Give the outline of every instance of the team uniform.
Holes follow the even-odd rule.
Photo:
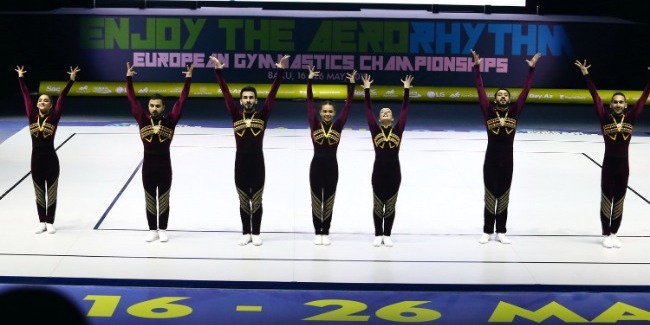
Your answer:
[[[506,225],[510,190],[511,186],[513,169],[513,144],[516,131],[517,121],[523,109],[526,99],[531,87],[534,68],[529,68],[522,90],[514,104],[503,110],[491,107],[485,91],[479,68],[476,64],[473,69],[480,107],[485,120],[488,140],[483,169],[484,191],[484,220],[483,233],[488,234],[494,234],[496,224],[496,233],[506,234]]]
[[[55,219],[57,200],[57,196],[58,180],[60,172],[60,167],[59,160],[54,147],[54,139],[61,115],[64,101],[74,82],[73,80],[69,80],[67,84],[60,94],[53,109],[46,115],[42,115],[39,111],[33,104],[23,77],[19,77],[19,84],[24,101],[26,114],[29,122],[29,131],[31,135],[32,142],[31,165],[31,172],[36,198],[37,212],[41,223],[53,224]]]
[[[618,232],[622,219],[624,201],[628,183],[629,171],[628,151],[634,125],[643,108],[650,93],[650,81],[645,87],[641,95],[633,108],[620,114],[608,113],[589,74],[584,76],[593,99],[602,130],[605,146],[605,150],[601,174],[601,204],[600,217],[603,236],[609,236]]]
[[[355,86],[352,82],[348,84],[347,98],[340,115],[336,121],[327,123],[318,120],[314,102],[312,87],[312,79],[308,79],[307,94],[308,119],[311,132],[311,137],[314,148],[314,155],[311,162],[309,176],[311,192],[312,218],[316,235],[328,235],[331,223],[336,190],[339,176],[337,158],[337,151],[343,127],[348,119],[350,107],[353,100]]]
[[[262,199],[265,180],[265,167],[263,151],[263,140],[267,122],[273,107],[276,95],[282,79],[282,71],[277,71],[269,93],[262,108],[249,115],[242,109],[238,109],[220,70],[215,69],[216,77],[223,95],[226,107],[232,118],[236,142],[235,173],[235,181],[240,203],[240,214],[242,225],[242,234],[260,235],[260,230],[263,210]]]
[[[132,76],[127,76],[127,94],[131,107],[132,113],[139,127],[139,132],[144,148],[144,155],[142,167],[142,180],[145,193],[146,209],[146,214],[149,230],[167,230],[169,215],[169,198],[172,180],[172,169],[170,155],[170,147],[176,126],[181,117],[184,103],[188,96],[190,90],[191,78],[186,78],[179,98],[174,105],[170,113],[156,118],[152,117],[141,105],[137,99],[133,86],[133,80]]]
[[[374,198],[373,211],[373,219],[375,230],[375,236],[383,236],[390,237],[395,217],[395,209],[399,187],[401,182],[401,171],[399,159],[399,151],[403,133],[405,128],[407,118],[409,102],[409,89],[405,88],[402,106],[398,120],[395,125],[385,128],[377,123],[372,108],[372,104],[370,96],[370,88],[364,89],[365,97],[365,106],[367,121],[372,137],[375,154],[372,176],[372,185]]]

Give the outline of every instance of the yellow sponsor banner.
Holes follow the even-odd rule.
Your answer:
[[[410,89],[410,100],[426,102],[477,102],[478,96],[475,87],[441,87],[415,86]],[[526,103],[559,104],[589,104],[594,103],[587,89],[564,89],[534,88],[529,93]],[[126,89],[125,82],[90,82],[76,81],[68,95],[73,96],[126,96]],[[137,96],[148,97],[155,93],[170,97],[179,96],[184,83],[150,82],[134,82],[134,89]],[[320,84],[313,86],[314,97],[317,99],[344,100],[347,94],[347,88],[345,84]],[[399,85],[392,86],[374,85],[371,89],[371,98],[375,101],[401,101],[403,97],[403,87]],[[282,84],[277,94],[276,99],[306,99],[306,84]],[[190,90],[190,97],[223,97],[217,83],[193,83]],[[271,84],[252,84],[234,83],[229,85],[231,93],[237,98],[240,90],[247,85],[257,88],[259,98],[265,98],[268,94]],[[53,81],[44,81],[40,83],[39,92],[51,95],[58,95],[65,86],[67,82]],[[641,90],[624,90],[630,104],[636,103],[641,94]],[[599,90],[599,94],[607,104],[613,93],[620,90]],[[361,84],[357,84],[355,90],[355,99],[364,99],[364,91]],[[512,101],[516,100],[521,88],[511,88]],[[486,88],[487,98],[491,99],[498,88]]]

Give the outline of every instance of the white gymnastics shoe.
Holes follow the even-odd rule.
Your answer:
[[[238,242],[238,245],[243,246],[244,246],[251,242],[252,238],[251,239],[251,234],[246,234],[242,236]]]
[[[156,240],[159,238],[157,230],[149,230],[146,237],[145,238],[146,242],[151,242]]]
[[[497,233],[496,238],[496,240],[503,244],[509,244],[512,242],[506,237],[505,233]]]
[[[483,233],[479,239],[479,243],[484,244],[488,243],[490,241],[491,235],[486,233]]]
[[[46,223],[46,229],[47,233],[52,234],[56,233],[56,228],[52,225],[54,224]]]
[[[373,242],[373,246],[378,247],[382,245],[383,240],[383,236],[376,236]]]
[[[331,243],[331,241],[328,235],[322,235],[322,245],[327,246],[329,246]]]
[[[612,236],[604,236],[603,240],[602,245],[607,248],[612,248],[613,246],[613,241],[611,237]]]
[[[46,231],[46,223],[39,223],[37,227],[34,230],[34,231],[36,234],[40,234]]]
[[[390,236],[384,236],[383,239],[383,244],[388,247],[392,247],[393,246],[393,242]]]
[[[169,239],[168,234],[167,236],[166,230],[158,230],[158,234],[160,242],[167,242]]]

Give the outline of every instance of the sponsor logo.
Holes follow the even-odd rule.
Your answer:
[[[586,98],[585,96],[575,95],[559,95],[559,99],[562,100],[585,100]]]
[[[538,99],[552,99],[553,97],[553,95],[549,94],[532,94],[533,93],[529,94],[530,99],[531,98]]]
[[[104,94],[109,94],[113,92],[107,87],[103,86],[96,86],[94,87],[93,88],[93,93]]]
[[[395,89],[391,89],[389,90],[384,93],[384,97],[393,98],[393,97],[397,97],[396,92],[395,94]]]

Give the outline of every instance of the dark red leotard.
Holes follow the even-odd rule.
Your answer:
[[[634,106],[621,114],[609,113],[606,109],[588,73],[585,77],[587,86],[595,104],[596,112],[600,122],[605,145],[605,150],[601,174],[601,203],[600,218],[603,235],[616,234],[621,224],[622,218],[624,201],[628,183],[629,171],[628,151],[634,125],[644,106],[650,92],[650,81],[645,87],[642,94]]]
[[[232,118],[236,143],[235,172],[235,181],[240,203],[240,216],[242,224],[242,234],[251,234],[256,235],[260,234],[263,209],[262,204],[262,199],[265,180],[265,165],[263,151],[263,141],[267,123],[272,110],[276,95],[282,79],[282,70],[277,72],[269,93],[261,110],[256,110],[253,114],[247,115],[243,109],[238,109],[220,70],[215,69],[216,77],[223,95],[226,107]]]
[[[311,192],[312,218],[316,235],[328,235],[331,224],[335,196],[339,174],[336,155],[343,127],[348,119],[350,107],[353,100],[355,84],[348,83],[347,98],[340,115],[332,124],[319,121],[314,104],[312,85],[312,80],[308,78],[307,95],[308,119],[311,132],[311,137],[314,148],[314,155],[311,162],[309,176]]]
[[[507,233],[506,224],[508,212],[509,197],[513,170],[513,146],[517,121],[523,109],[526,99],[531,87],[534,68],[530,68],[527,75],[521,92],[516,102],[504,110],[499,110],[491,106],[486,95],[479,67],[475,65],[473,69],[480,107],[485,120],[488,140],[483,169],[484,191],[484,220],[483,233],[494,234],[496,222],[496,233]]]
[[[373,111],[370,95],[370,89],[365,89],[365,106],[368,125],[371,133],[375,154],[372,176],[372,184],[374,197],[373,212],[373,218],[375,230],[375,236],[390,236],[395,218],[395,208],[399,189],[401,181],[401,171],[399,159],[399,151],[408,113],[409,101],[409,89],[405,88],[402,106],[398,120],[395,125],[385,128],[377,124]]]
[[[175,128],[181,117],[184,103],[189,94],[191,78],[186,78],[179,98],[174,105],[170,113],[156,119],[143,109],[134,92],[132,77],[127,77],[127,94],[131,107],[132,113],[139,126],[141,139],[144,147],[144,156],[142,168],[142,181],[145,192],[146,212],[149,230],[167,230],[169,215],[169,198],[172,180],[172,169],[170,157],[170,145],[173,138]]]
[[[58,180],[60,172],[59,160],[54,147],[54,140],[57,128],[62,112],[64,101],[74,82],[70,80],[60,94],[53,109],[46,115],[41,115],[38,109],[33,104],[29,94],[29,91],[22,77],[19,77],[19,84],[24,101],[26,114],[29,122],[29,129],[32,141],[31,168],[31,173],[36,196],[37,212],[41,223],[46,223],[53,224],[55,219],[57,200]]]

